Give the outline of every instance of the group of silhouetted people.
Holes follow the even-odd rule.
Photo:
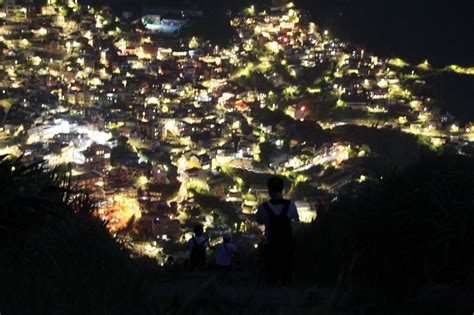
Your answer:
[[[206,249],[208,248],[214,251],[215,255],[215,261],[214,265],[215,269],[222,271],[230,271],[231,269],[233,256],[236,252],[236,247],[232,242],[232,235],[229,233],[224,233],[222,242],[221,242],[214,246],[209,246],[209,239],[204,236],[204,230],[202,224],[195,225],[193,236],[188,242],[189,256],[189,269],[192,271],[204,270],[206,266]]]
[[[291,282],[292,260],[295,247],[292,230],[292,221],[299,221],[298,213],[294,202],[283,198],[284,182],[282,178],[274,176],[270,178],[267,183],[270,200],[261,204],[258,208],[256,215],[256,222],[265,227],[265,234],[262,242],[261,250],[263,261],[263,272],[264,278],[269,285],[286,285]],[[214,246],[210,246],[209,239],[204,234],[204,226],[198,223],[194,228],[193,235],[187,244],[189,251],[189,256],[187,264],[190,271],[201,271],[206,269],[207,265],[207,251],[210,250],[214,251],[215,257],[215,261],[213,265],[215,270],[226,272],[232,269],[233,258],[237,253],[237,248],[232,242],[232,237],[231,233],[224,233],[221,242]],[[174,266],[174,260],[170,257],[165,264],[165,268]]]

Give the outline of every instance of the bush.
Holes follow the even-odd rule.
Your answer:
[[[426,157],[403,172],[376,182],[371,183],[357,196],[347,196],[332,205],[328,212],[318,214],[318,218],[310,226],[300,229],[297,236],[296,277],[300,282],[332,286],[339,285],[354,288],[370,288],[384,300],[400,301],[425,284],[439,283],[456,286],[472,287],[474,283],[474,274],[472,267],[474,260],[474,166],[473,159],[461,157]]]

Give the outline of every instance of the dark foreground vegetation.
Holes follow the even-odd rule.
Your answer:
[[[297,229],[293,288],[273,290],[258,288],[258,279],[254,254],[241,253],[238,271],[226,282],[216,283],[212,274],[204,274],[193,280],[184,270],[170,277],[149,260],[130,258],[130,253],[108,234],[103,224],[90,215],[90,203],[85,197],[70,193],[66,176],[34,166],[26,167],[15,161],[3,158],[0,164],[1,195],[0,218],[0,309],[3,314],[150,314],[183,312],[193,314],[201,310],[201,314],[227,313],[231,314],[259,312],[259,314],[279,312],[280,302],[284,300],[280,313],[292,308],[292,303],[307,310],[324,310],[328,314],[422,314],[462,314],[473,309],[474,266],[474,163],[472,159],[458,156],[428,156],[402,170],[366,182],[358,194],[340,197],[311,224]],[[296,300],[286,299],[289,294]]]
[[[16,160],[8,160],[2,156],[0,164],[0,280],[0,314],[131,314],[135,311],[139,311],[140,299],[143,293],[141,289],[145,279],[153,279],[159,269],[151,262],[143,259],[131,260],[129,252],[114,240],[101,222],[90,215],[91,209],[90,201],[84,196],[75,194],[68,188],[67,177],[58,175],[56,171],[47,171],[37,165],[25,167]]]
[[[434,313],[460,314],[472,308],[474,301],[467,299],[456,305],[456,298],[460,296],[456,290],[472,290],[474,285],[474,159],[455,156],[428,157],[398,173],[369,182],[357,196],[346,196],[333,204],[327,212],[319,213],[317,221],[299,231],[297,255],[295,260],[298,282],[317,286],[342,288],[342,292],[350,292],[350,306],[375,305],[381,310],[403,311],[418,304],[426,292],[426,299],[420,306],[423,310],[432,309]],[[410,312],[419,313],[411,308]]]

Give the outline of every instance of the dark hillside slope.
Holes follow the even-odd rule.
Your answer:
[[[147,261],[131,260],[129,252],[116,242],[101,223],[89,214],[90,204],[85,197],[72,198],[70,192],[61,188],[67,178],[34,165],[26,167],[15,161],[7,160],[4,156],[0,162],[0,255],[0,313],[5,314],[117,314],[130,313],[132,306],[135,311],[140,310],[141,286],[145,278],[153,280],[156,267]]]
[[[301,282],[321,286],[336,286],[347,289],[367,297],[372,296],[379,305],[401,306],[405,303],[413,303],[420,289],[444,286],[450,293],[457,289],[474,289],[474,172],[474,159],[457,156],[424,157],[401,173],[386,174],[378,181],[366,183],[366,187],[356,196],[347,196],[334,203],[327,212],[319,213],[315,222],[299,232],[296,260],[297,279]],[[440,301],[450,311],[459,311],[459,307],[473,306],[474,301],[459,306],[452,301],[448,302]]]

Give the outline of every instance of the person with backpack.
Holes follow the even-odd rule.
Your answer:
[[[209,242],[208,238],[204,237],[204,228],[202,224],[197,224],[194,228],[194,234],[192,238],[188,242],[188,247],[190,251],[189,260],[189,267],[191,271],[199,270],[200,271],[204,270],[206,263],[206,251]]]
[[[256,219],[257,223],[265,226],[265,233],[263,242],[264,270],[268,283],[274,285],[288,285],[291,281],[291,265],[294,248],[294,242],[292,230],[292,221],[299,221],[299,216],[294,201],[283,199],[284,182],[282,178],[274,176],[269,179],[267,184],[270,200],[260,205],[256,214]]]
[[[170,272],[175,270],[175,264],[174,257],[169,255],[166,261],[163,265],[163,267],[166,271]]]
[[[235,245],[230,241],[232,241],[232,237],[230,233],[224,233],[223,238],[223,242],[219,243],[213,248],[215,252],[216,259],[215,264],[217,271],[230,271],[232,266],[232,257],[235,253],[237,249]]]

